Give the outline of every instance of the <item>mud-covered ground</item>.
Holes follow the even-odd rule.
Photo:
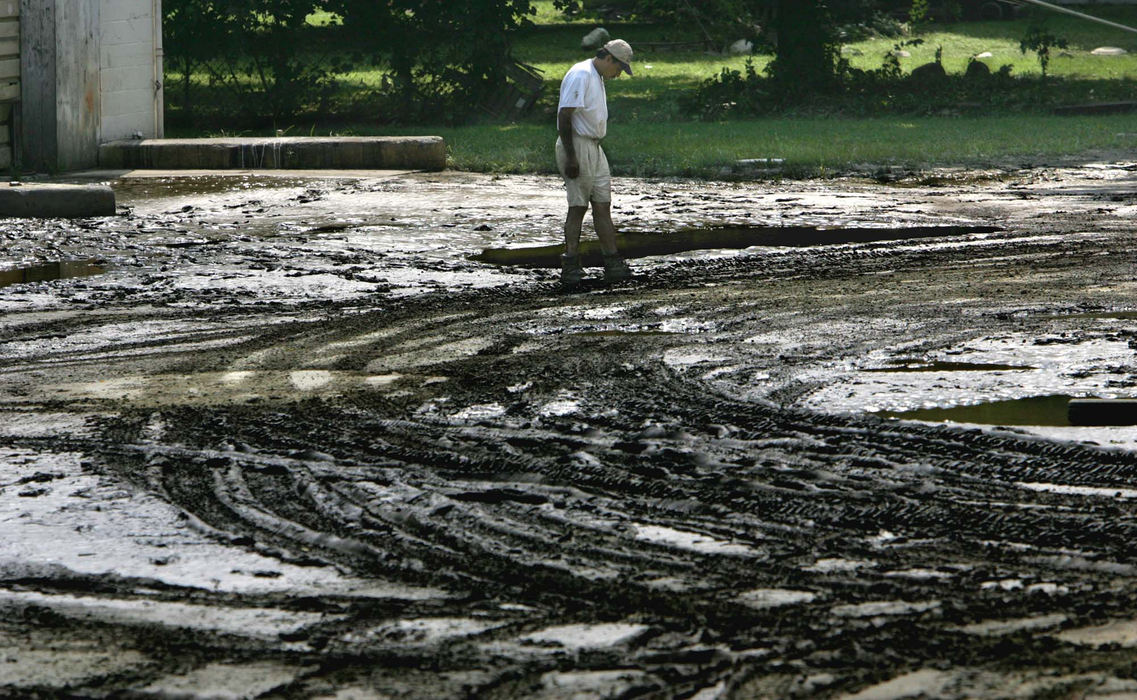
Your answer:
[[[620,180],[614,211],[623,230],[680,246],[633,249],[634,282],[562,294],[552,268],[494,266],[470,259],[485,248],[545,247],[559,241],[563,201],[556,179],[447,173],[134,174],[114,180],[121,216],[80,221],[3,221],[0,269],[68,278],[0,286],[0,695],[17,697],[434,698],[1137,697],[1137,428],[1049,425],[1043,419],[943,422],[890,419],[899,412],[1046,397],[1130,397],[1137,382],[1137,167],[1118,163],[871,181],[724,183]],[[715,243],[743,232],[755,245],[723,249]]]

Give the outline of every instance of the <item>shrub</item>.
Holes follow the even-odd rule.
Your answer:
[[[355,110],[366,104],[380,120],[411,123],[428,117],[437,122],[442,114],[457,122],[471,118],[475,105],[504,84],[513,31],[533,12],[531,0],[165,0],[166,55],[179,77],[180,116],[196,125],[211,111],[232,125],[234,116],[242,123],[279,122],[301,113],[324,113],[330,105],[355,101]],[[382,66],[389,74],[379,85],[355,88],[352,98],[343,96],[342,77],[357,65]],[[318,11],[342,18],[342,25],[317,28],[308,25],[308,17]],[[202,104],[194,100],[194,83],[205,74],[210,98]]]

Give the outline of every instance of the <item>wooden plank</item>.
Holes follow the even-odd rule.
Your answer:
[[[18,80],[20,76],[20,61],[18,57],[16,58],[10,58],[0,59],[0,84],[14,80]]]
[[[0,168],[9,168],[14,160],[11,144],[12,122],[12,104],[21,100],[20,76],[21,72],[20,39],[21,32],[20,19],[20,0],[0,0]]]
[[[0,102],[8,102],[19,101],[21,96],[20,92],[20,83],[17,81],[6,84],[0,84]]]

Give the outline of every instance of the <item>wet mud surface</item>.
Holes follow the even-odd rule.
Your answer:
[[[440,174],[131,175],[114,181],[121,215],[104,219],[0,222],[4,269],[12,271],[76,260],[101,272],[0,285],[0,694],[17,697],[674,698],[1132,697],[1137,690],[1137,428],[887,416],[1041,397],[1123,398],[1137,395],[1136,170],[1124,162],[883,184],[853,180],[765,183],[621,182],[613,214],[626,232],[663,241],[676,232],[800,227],[831,240],[766,245],[644,248],[631,282],[562,294],[551,268],[481,262],[483,250],[556,245],[564,204],[552,178]]]

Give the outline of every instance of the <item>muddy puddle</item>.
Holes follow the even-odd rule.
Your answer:
[[[876,414],[886,418],[904,419],[937,422],[944,421],[990,425],[1035,426],[1070,426],[1069,405],[1071,397],[1060,395],[988,402],[974,405],[919,409],[902,412],[881,411]]]
[[[1059,427],[1082,426],[1137,426],[1137,411],[1135,399],[1110,399],[1062,396],[1057,395],[987,402],[971,405],[917,409],[903,412],[880,411],[875,414],[885,418],[938,422],[1000,426],[1054,426]]]
[[[448,173],[199,176],[139,175],[116,182],[122,213],[100,220],[0,222],[7,268],[75,259],[103,262],[114,273],[0,287],[0,696],[22,697],[491,698],[1120,697],[1135,693],[1137,427],[1063,424],[1074,399],[1137,397],[1131,206],[1107,195],[1132,190],[1134,170],[1108,164],[884,188],[862,180],[707,183],[621,179],[614,212],[637,275],[632,282],[562,293],[548,261],[561,235],[564,197],[556,178]],[[484,250],[520,257],[490,262]]]
[[[917,359],[909,360],[896,360],[890,366],[866,369],[862,371],[873,373],[894,372],[973,372],[996,371],[1029,371],[1037,368],[1026,366],[1006,364],[953,362],[949,361],[925,361]]]
[[[1070,314],[1069,317],[1093,320],[1095,319],[1114,320],[1137,320],[1137,310],[1127,310],[1125,311],[1104,311],[1088,312],[1076,314]]]
[[[66,260],[61,261],[12,269],[0,270],[0,287],[18,284],[24,284],[105,274],[107,267],[101,261],[91,260]]]
[[[182,197],[199,199],[203,196],[285,188],[309,187],[313,179],[292,175],[272,175],[245,173],[226,174],[213,172],[205,174],[193,174],[175,177],[138,177],[118,179],[109,181],[118,198],[131,203],[148,200],[175,200]]]
[[[919,226],[900,228],[876,227],[826,228],[805,226],[755,227],[722,226],[706,229],[684,229],[669,233],[625,233],[621,238],[621,253],[626,257],[633,258],[718,249],[742,249],[756,246],[785,247],[832,245],[940,237],[953,237],[998,232],[999,228],[990,226]],[[560,244],[530,248],[487,248],[470,259],[491,264],[559,268]],[[596,265],[601,263],[599,246],[595,241],[585,240],[580,247],[583,264]]]

